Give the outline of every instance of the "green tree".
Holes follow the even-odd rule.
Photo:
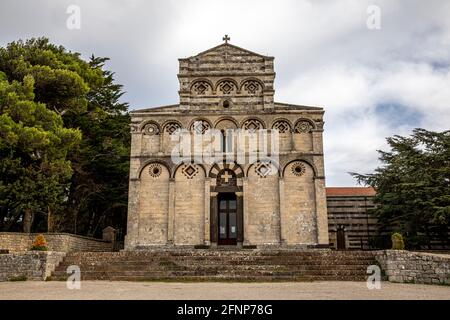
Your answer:
[[[4,73],[0,72],[0,156],[1,160],[0,169],[0,227],[7,230],[22,220],[23,232],[30,232],[34,215],[41,213],[48,215],[54,209],[62,205],[68,194],[68,185],[72,170],[66,155],[82,140],[80,130],[64,128],[61,116],[55,112],[50,110],[42,103],[34,102],[34,78],[30,75],[25,76],[22,83],[15,81],[9,82]]]
[[[70,202],[75,205],[71,206],[73,232],[91,235],[99,234],[103,228],[109,225],[119,228],[124,228],[126,224],[126,219],[128,199],[128,182],[130,143],[130,118],[127,112],[128,104],[119,101],[123,93],[122,86],[114,83],[113,73],[104,69],[104,63],[109,59],[92,56],[90,60],[91,68],[102,68],[104,81],[102,85],[90,91],[87,97],[88,103],[86,112],[76,115],[67,115],[66,119],[69,126],[79,128],[83,133],[83,141],[77,152],[71,155],[74,171]]]
[[[372,186],[378,191],[374,200],[377,206],[373,211],[378,217],[382,227],[389,229],[395,228],[406,236],[406,246],[415,247],[429,244],[433,235],[438,235],[448,242],[448,229],[450,217],[450,131],[438,132],[428,131],[424,129],[415,129],[410,137],[394,136],[386,139],[391,149],[390,151],[378,151],[380,155],[379,159],[383,164],[370,174],[363,174],[351,173],[360,183]]]
[[[114,83],[114,74],[104,69],[104,64],[109,59],[91,57],[90,61],[84,61],[79,54],[68,51],[63,47],[53,45],[45,38],[13,42],[0,49],[0,67],[9,82],[17,85],[27,77],[34,79],[34,95],[31,100],[59,116],[62,120],[64,128],[75,130],[82,133],[83,139],[67,152],[66,156],[70,163],[70,169],[67,173],[71,183],[63,183],[59,180],[42,181],[44,187],[57,186],[65,192],[56,192],[63,207],[51,207],[46,210],[54,213],[48,223],[49,229],[92,235],[106,225],[125,226],[127,194],[130,136],[129,131],[129,117],[127,113],[128,105],[119,101],[123,93],[122,86]],[[26,177],[20,171],[27,167],[21,162],[10,163],[9,170],[17,172],[17,176]],[[26,197],[26,193],[17,188],[17,196]],[[38,193],[30,193],[30,199],[38,199]],[[30,185],[29,188],[35,190],[37,186]],[[12,195],[5,190],[5,195]],[[18,211],[25,209],[17,207]]]

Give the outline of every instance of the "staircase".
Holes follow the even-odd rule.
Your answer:
[[[338,281],[365,281],[367,277],[366,271],[368,266],[376,264],[375,252],[365,251],[332,251],[318,250],[312,251],[272,250],[173,250],[169,251],[133,251],[111,252],[78,252],[68,253],[64,259],[52,274],[50,280],[66,280],[69,276],[66,272],[68,266],[77,265],[81,268],[81,280],[152,281]]]

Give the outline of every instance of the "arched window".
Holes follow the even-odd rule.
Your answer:
[[[221,131],[221,136],[222,140],[221,141],[222,143],[221,148],[222,152],[226,152],[226,136],[225,131],[223,128]]]
[[[234,130],[232,129],[222,129],[221,132],[221,138],[222,136],[221,144],[221,148],[222,152],[228,152],[226,153],[233,152],[233,138]]]

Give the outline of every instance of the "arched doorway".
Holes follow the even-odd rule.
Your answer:
[[[210,173],[210,177],[215,180],[211,187],[210,214],[210,238],[212,244],[223,245],[242,245],[244,232],[243,227],[243,202],[242,181],[240,180],[243,176],[242,168],[234,163],[220,163],[214,165]]]

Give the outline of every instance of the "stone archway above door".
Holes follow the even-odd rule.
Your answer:
[[[215,163],[210,171],[209,176],[211,179],[211,192],[242,192],[242,178],[244,177],[244,173],[241,167],[237,164],[233,162],[231,163],[224,163]]]

